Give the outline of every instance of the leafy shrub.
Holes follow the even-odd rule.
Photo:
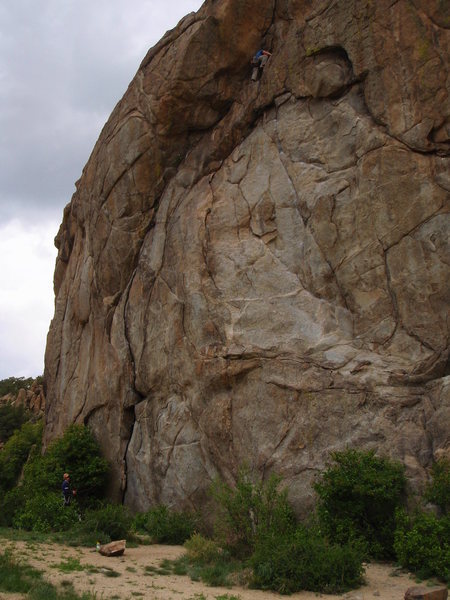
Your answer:
[[[88,428],[81,425],[72,425],[67,429],[62,437],[55,440],[49,445],[44,455],[38,457],[26,466],[24,473],[24,484],[31,490],[40,490],[53,491],[61,489],[62,477],[64,472],[70,473],[72,486],[77,489],[77,499],[82,508],[95,504],[96,500],[102,497],[107,480],[108,470],[107,462],[101,455],[99,445]]]
[[[201,580],[208,585],[213,586],[228,586],[232,585],[231,576],[234,582],[238,581],[236,576],[242,569],[242,564],[237,561],[232,559],[228,553],[224,552],[216,546],[215,550],[207,543],[212,541],[203,538],[204,541],[198,540],[195,545],[202,545],[205,541],[208,548],[194,554],[189,552],[175,560],[171,561],[166,560],[162,564],[163,570],[157,571],[162,574],[167,574],[172,573],[180,575],[189,575],[193,581],[197,581]]]
[[[23,486],[18,486],[5,493],[0,499],[0,526],[13,527],[14,525],[14,518],[24,507],[26,500],[26,494]]]
[[[135,521],[135,528],[138,530],[144,530],[152,537],[155,542],[175,545],[184,543],[195,531],[197,523],[197,517],[189,512],[171,510],[164,505],[160,505],[151,509],[145,513],[136,516]]]
[[[40,422],[34,424],[29,422],[22,425],[20,429],[15,431],[5,444],[0,454],[0,491],[4,492],[12,488],[17,482],[18,478],[22,471],[23,467],[29,456],[31,449],[35,446],[40,447],[42,436],[42,423]]]
[[[16,511],[13,520],[13,525],[17,528],[42,532],[68,530],[79,520],[77,507],[75,502],[69,506],[64,506],[61,495],[56,492],[41,492],[25,498],[25,501],[22,507]]]
[[[22,406],[17,407],[9,403],[0,405],[0,442],[5,442],[9,439],[16,429],[19,429],[28,419],[27,413],[24,407]]]
[[[215,529],[216,539],[210,540],[196,533],[185,543],[186,555],[173,562],[172,571],[186,573],[196,580],[200,579],[210,585],[228,585],[233,582],[239,581],[248,583],[252,566],[254,586],[286,593],[302,590],[309,590],[325,592],[341,592],[360,585],[363,571],[361,547],[357,544],[339,545],[330,543],[321,533],[317,523],[308,527],[297,525],[292,509],[288,503],[286,490],[280,490],[281,479],[274,474],[267,482],[253,481],[247,468],[241,468],[234,487],[219,481],[215,482],[211,490],[218,505],[219,515]]]
[[[0,500],[0,521],[5,525],[40,531],[66,529],[77,520],[79,504],[84,507],[94,504],[102,495],[108,471],[107,463],[101,456],[99,447],[89,430],[83,426],[70,426],[63,436],[50,444],[45,454],[41,455],[37,452],[28,458],[28,451],[31,444],[41,437],[41,425],[26,423],[19,432],[11,437],[0,454],[0,469],[1,481],[11,487],[15,482],[25,460],[29,459],[23,469],[23,479],[20,486],[7,492]],[[82,500],[70,507],[63,507],[61,489],[63,472],[69,472],[72,476],[78,491],[77,499]]]
[[[395,512],[402,502],[406,482],[403,465],[384,458],[376,457],[373,451],[362,451],[351,449],[341,452],[336,452],[331,455],[335,464],[330,466],[322,475],[321,479],[314,486],[319,497],[318,514],[321,525],[328,537],[338,543],[345,544],[353,540],[365,540],[368,554],[375,558],[392,558],[394,554],[393,548],[395,524]]]
[[[404,510],[398,510],[397,515],[397,525],[394,545],[398,560],[401,565],[416,573],[422,578],[436,577],[450,584],[450,515],[439,518],[433,514],[419,512],[412,516],[408,516]]]
[[[187,551],[187,557],[194,562],[200,562],[205,564],[209,564],[220,558],[223,554],[223,552],[219,545],[213,540],[206,538],[200,534],[196,533],[189,539],[185,542],[184,546]]]
[[[212,563],[196,565],[191,572],[188,568],[188,571],[194,578],[201,579],[206,585],[213,586],[231,587],[230,577],[235,574],[237,568],[236,564],[229,560],[224,560],[220,561],[215,561]]]
[[[280,535],[273,531],[269,535],[260,536],[257,542],[255,551],[250,561],[253,568],[254,578],[254,585],[263,589],[269,589],[285,594],[291,593],[302,590],[330,593],[341,593],[361,585],[363,572],[361,553],[357,545],[348,544],[343,546],[329,543],[322,535],[316,526],[307,527],[300,524],[295,530],[288,531]]]
[[[234,557],[249,557],[254,549],[259,535],[272,531],[276,531],[281,534],[292,529],[295,525],[295,519],[293,511],[287,500],[287,490],[278,491],[281,480],[280,476],[272,475],[267,482],[258,481],[253,482],[248,468],[240,468],[235,488],[222,481],[216,480],[211,488],[212,494],[218,505],[218,513],[215,528],[215,534],[218,538],[220,543],[230,551]]]
[[[132,518],[127,508],[122,505],[109,503],[94,509],[87,510],[78,528],[82,531],[89,534],[104,543],[112,540],[125,539],[130,531],[132,523]]]
[[[201,580],[208,585],[215,586],[229,586],[231,582],[229,577],[233,575],[235,581],[235,574],[242,569],[242,565],[238,562],[232,559],[230,555],[220,547],[218,543],[201,535],[196,533],[190,539],[185,542],[184,546],[188,552],[174,561],[165,560],[162,564],[163,570],[160,569],[158,572],[167,574],[172,573],[179,575],[189,575],[191,579],[196,581]]]
[[[425,492],[425,497],[428,501],[433,503],[440,507],[444,514],[450,513],[450,460],[443,458],[433,464],[431,473],[432,479]]]

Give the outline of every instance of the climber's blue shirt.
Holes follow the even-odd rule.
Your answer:
[[[70,485],[68,481],[66,480],[64,480],[62,484],[62,493],[64,497],[66,497],[70,495]]]

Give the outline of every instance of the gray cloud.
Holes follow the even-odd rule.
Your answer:
[[[147,51],[154,44],[187,13],[200,7],[201,0],[38,0],[9,0],[0,4],[0,240],[4,260],[0,293],[0,378],[16,375],[38,374],[38,365],[43,365],[46,325],[52,312],[52,273],[54,266],[54,252],[49,252],[64,208],[74,192],[74,186],[110,113],[125,91]],[[36,241],[25,243],[24,232],[29,231],[30,224],[43,235]],[[29,300],[21,282],[33,281]],[[35,260],[44,244],[47,259]]]
[[[152,45],[187,12],[200,6],[200,1],[169,2],[138,0],[125,2],[117,0],[41,0],[15,0],[0,8],[0,133],[0,219],[4,219],[33,206],[61,209],[70,199],[74,183],[78,178],[103,125],[115,105],[126,89],[147,49]]]

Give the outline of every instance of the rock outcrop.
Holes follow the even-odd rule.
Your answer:
[[[22,406],[30,411],[34,416],[43,417],[45,410],[45,396],[43,384],[36,380],[34,380],[29,388],[21,388],[17,394],[10,393],[0,397],[0,404],[10,404],[17,407]]]
[[[422,586],[415,586],[408,589],[405,594],[404,600],[447,600],[448,596],[448,591],[446,586],[437,586],[433,588]]]
[[[420,490],[432,459],[449,448],[450,383],[448,359],[450,136],[448,6],[436,0],[353,2],[346,0],[207,0],[198,13],[188,15],[147,54],[130,86],[104,128],[67,207],[56,241],[59,251],[54,278],[56,302],[46,350],[47,411],[46,441],[56,437],[72,422],[87,422],[97,435],[113,467],[110,495],[141,511],[156,502],[182,508],[205,504],[210,481],[217,473],[230,482],[243,461],[264,476],[274,470],[282,475],[298,513],[308,509],[314,501],[311,483],[333,451],[350,446],[371,448],[404,462],[414,489]],[[273,52],[259,82],[250,81],[250,58],[261,44]]]

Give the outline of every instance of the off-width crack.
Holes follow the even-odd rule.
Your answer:
[[[382,242],[379,239],[378,241],[383,252],[384,265],[386,277],[386,288],[389,294],[391,301],[393,311],[393,315],[395,323],[395,327],[389,337],[383,342],[383,346],[386,346],[393,338],[397,332],[399,326],[400,320],[400,316],[398,304],[396,295],[393,289],[392,280],[388,262],[387,257],[387,252],[383,248]]]
[[[209,277],[213,284],[215,289],[220,293],[222,292],[218,287],[215,280],[214,275],[208,263],[209,263],[208,257],[210,241],[210,235],[208,223],[212,210],[212,208],[208,207],[205,212],[204,221],[204,229],[205,233],[204,237],[204,241],[202,244],[202,251],[203,261],[207,272]],[[209,185],[211,194],[213,195],[213,191],[210,183]]]
[[[128,438],[126,442],[123,454],[122,462],[123,466],[123,474],[124,484],[122,494],[122,504],[124,503],[127,491],[128,485],[128,461],[127,459],[129,447],[133,438],[134,430],[137,420],[136,418],[135,405],[124,410],[122,416],[123,419],[126,419],[128,414],[131,417],[129,427],[129,431]],[[141,444],[142,442],[142,432],[141,434]]]
[[[64,308],[62,317],[60,321],[60,325],[58,333],[59,333],[58,338],[62,340],[62,331],[64,327],[64,324],[66,317],[68,305],[68,298],[67,298],[64,304]],[[61,354],[59,351],[58,356],[55,377],[55,381],[59,380],[58,379],[61,362]],[[55,304],[55,314],[58,301],[58,299],[56,299]],[[53,324],[55,321],[54,319]]]
[[[123,309],[123,332],[131,362],[132,372],[132,378],[133,390],[137,391],[136,390],[136,362],[131,343],[129,332],[127,313],[128,309],[129,300],[129,296],[132,285],[137,272],[137,266],[133,272],[129,282],[124,292],[125,298]]]
[[[275,24],[277,5],[277,0],[273,0],[272,9],[272,16],[270,25],[267,28],[263,34],[262,38],[265,38],[268,34],[270,30]]]
[[[193,343],[188,334],[186,327],[185,312],[186,314],[186,306],[185,302],[181,302],[181,324],[184,338],[188,344],[192,349],[192,350],[198,357],[199,353],[194,343]]]

